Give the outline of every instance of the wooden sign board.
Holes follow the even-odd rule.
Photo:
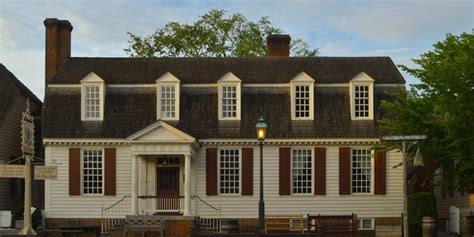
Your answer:
[[[48,180],[57,179],[57,166],[35,166],[34,175],[35,176],[34,179],[39,180]]]
[[[23,178],[25,177],[24,166],[25,165],[0,165],[0,177],[7,178]]]

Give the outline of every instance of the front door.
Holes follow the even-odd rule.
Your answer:
[[[157,167],[157,196],[178,196],[179,194],[179,167]]]

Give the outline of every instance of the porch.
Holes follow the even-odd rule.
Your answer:
[[[186,186],[187,182],[191,183],[191,180],[186,180],[186,177],[191,178],[192,172],[186,173],[186,156],[180,155],[143,155],[138,157],[139,161],[138,167],[139,171],[138,180],[138,189],[137,200],[132,200],[132,207],[134,202],[138,202],[136,212],[132,209],[132,213],[144,215],[178,215],[191,216],[193,212],[192,201],[186,198],[187,194],[191,200],[190,191]]]
[[[159,121],[146,128],[128,137],[127,140],[131,143],[132,163],[132,172],[131,215],[144,214],[149,215],[164,214],[193,216],[191,195],[193,171],[192,170],[192,158],[199,147],[197,140],[189,135],[162,121]]]

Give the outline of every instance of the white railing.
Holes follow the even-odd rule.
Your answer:
[[[111,205],[106,207],[102,206],[101,211],[101,217],[102,215],[101,222],[101,231],[102,233],[106,233],[110,230],[115,228],[120,225],[123,224],[123,221],[126,215],[130,213],[129,205],[130,201],[130,196],[123,196],[121,199]]]
[[[222,219],[221,216],[221,207],[216,207],[203,200],[198,196],[191,196],[194,201],[194,214],[198,208],[201,214],[202,212],[202,215],[196,216],[195,220],[202,226],[203,226],[207,229],[213,232],[221,232]]]
[[[178,213],[183,211],[184,207],[184,197],[175,195],[160,195],[156,196],[138,196],[139,202],[139,210],[141,210],[141,213],[152,214],[162,212],[174,212]]]

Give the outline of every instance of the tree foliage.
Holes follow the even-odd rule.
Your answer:
[[[271,23],[267,17],[262,17],[258,21],[254,22],[247,20],[243,15],[238,13],[226,17],[226,11],[214,9],[201,16],[197,21],[192,24],[173,22],[166,23],[164,27],[158,29],[150,35],[144,37],[128,32],[129,37],[129,46],[125,51],[130,57],[243,57],[265,56],[266,52],[266,37],[271,34],[280,34],[282,31]],[[300,56],[317,56],[317,50],[310,48],[309,44],[299,38],[291,41],[291,51],[293,55]]]
[[[445,40],[434,44],[434,49],[425,53],[418,59],[412,60],[420,67],[416,68],[409,68],[405,66],[400,66],[403,70],[420,79],[421,83],[413,86],[409,91],[401,90],[393,94],[395,100],[385,101],[381,104],[388,116],[381,121],[381,128],[391,134],[423,134],[428,135],[429,139],[418,144],[425,159],[425,164],[429,160],[436,160],[436,165],[431,168],[440,170],[443,178],[441,184],[443,188],[474,191],[474,45],[474,35],[469,33],[463,33],[458,36],[448,34]]]

